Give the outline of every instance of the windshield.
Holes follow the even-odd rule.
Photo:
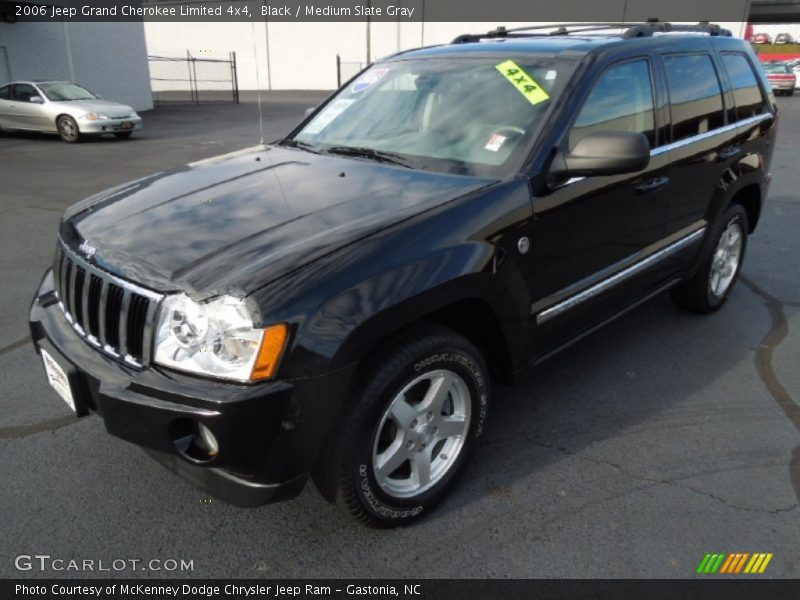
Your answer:
[[[66,101],[87,100],[99,98],[94,94],[81,86],[71,83],[42,83],[37,85],[50,101]]]
[[[538,128],[575,68],[575,61],[531,56],[509,57],[496,55],[489,57],[411,59],[376,64],[344,88],[296,134],[292,143],[310,150],[359,156],[367,159],[392,161],[414,168],[483,176],[501,175]]]
[[[765,64],[764,67],[766,73],[771,74],[776,74],[789,73],[791,72],[787,64]]]

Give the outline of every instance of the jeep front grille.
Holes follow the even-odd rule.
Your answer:
[[[67,320],[81,337],[107,355],[137,367],[141,367],[149,362],[155,313],[162,295],[117,277],[86,262],[59,242],[57,249],[53,273],[58,297]]]

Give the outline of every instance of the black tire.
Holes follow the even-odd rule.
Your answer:
[[[115,132],[114,135],[117,139],[124,140],[129,139],[132,135],[133,131],[128,131],[124,132]]]
[[[56,123],[59,136],[61,140],[67,143],[76,143],[80,141],[81,134],[76,122],[71,116],[63,115],[57,119]]]
[[[322,495],[358,521],[372,527],[385,528],[409,524],[427,513],[443,498],[462,472],[475,440],[484,430],[490,395],[490,381],[484,359],[474,345],[462,336],[446,328],[433,325],[420,329],[415,329],[398,338],[364,368],[357,380],[352,398],[345,406],[313,476],[316,485]],[[433,378],[429,386],[425,379],[408,390],[404,396],[414,411],[423,405],[426,391],[433,390],[433,380],[443,373],[455,374],[458,381],[451,392],[447,392],[444,407],[438,412],[443,420],[455,414],[456,394],[462,407],[469,405],[469,420],[464,418],[465,435],[448,437],[448,441],[436,440],[437,422],[430,412],[419,414],[420,423],[417,429],[395,427],[395,440],[402,451],[418,460],[427,455],[429,461],[440,461],[441,472],[435,477],[435,463],[431,462],[430,487],[400,498],[383,487],[376,480],[373,459],[386,430],[394,425],[386,411],[410,383],[429,375]],[[413,469],[410,459],[385,477]],[[458,449],[446,455],[444,443],[457,444]],[[420,428],[427,428],[429,437],[416,437]],[[419,396],[420,404],[412,404],[411,396]],[[414,481],[409,473],[409,479],[389,481]],[[448,403],[453,412],[448,415]],[[423,422],[426,414],[430,423]]]
[[[682,308],[697,313],[706,314],[716,311],[725,303],[735,285],[739,275],[746,251],[748,226],[747,213],[740,204],[732,204],[718,221],[710,233],[709,243],[705,248],[700,259],[700,265],[697,271],[691,278],[675,287],[671,291],[671,295],[676,304]],[[713,291],[714,262],[722,236],[732,226],[738,227],[741,235],[741,246],[731,280],[718,294]]]
[[[795,92],[795,90],[789,90],[788,92],[787,90],[787,95],[789,96],[793,96]]]

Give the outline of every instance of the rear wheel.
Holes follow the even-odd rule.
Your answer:
[[[434,326],[408,334],[400,339],[366,369],[350,406],[346,406],[313,479],[323,495],[359,521],[373,527],[392,527],[409,523],[426,513],[442,499],[464,467],[474,439],[482,433],[486,417],[490,390],[487,368],[478,350],[467,340],[451,330]]]
[[[115,132],[114,135],[117,139],[123,140],[128,139],[130,138],[133,132],[131,131],[127,131],[125,132]]]
[[[693,277],[673,289],[671,294],[676,303],[682,308],[701,313],[710,313],[720,308],[729,295],[737,280],[746,249],[748,225],[746,212],[742,206],[733,203],[727,210],[717,226],[711,234],[713,242],[706,250],[701,259],[701,266]]]
[[[75,143],[79,141],[80,137],[80,132],[76,122],[72,117],[64,115],[58,118],[57,123],[57,127],[58,133],[62,141],[69,143]]]

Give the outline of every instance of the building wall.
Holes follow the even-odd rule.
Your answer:
[[[11,23],[0,23],[0,48],[4,48],[10,73],[4,73],[5,69],[0,68],[0,78],[7,76],[11,79],[51,79],[76,81],[105,98],[127,104],[140,111],[153,108],[144,31],[142,23],[28,22]],[[0,61],[4,52],[0,51]]]
[[[363,22],[314,23],[280,22],[184,23],[146,22],[145,27],[148,53],[175,57],[186,56],[187,49],[193,56],[212,56],[226,57],[231,50],[236,52],[240,90],[262,89],[328,90],[337,88],[336,54],[344,62],[367,63],[367,25]],[[447,43],[461,33],[490,31],[497,23],[455,23],[451,22],[409,23],[376,22],[371,24],[370,44],[372,61],[399,51],[427,45]],[[743,22],[719,23],[738,36],[743,35]],[[505,23],[507,27],[522,26],[527,23]],[[349,66],[348,73],[352,72],[358,65]]]

